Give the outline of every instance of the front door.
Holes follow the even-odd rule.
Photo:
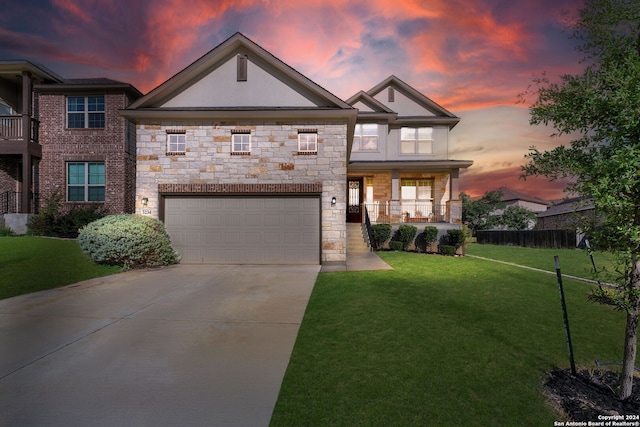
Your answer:
[[[348,178],[347,188],[348,192],[347,221],[351,223],[362,223],[363,217],[363,206],[362,202],[363,196],[363,180],[362,176],[357,178]]]

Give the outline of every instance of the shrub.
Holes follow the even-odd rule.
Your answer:
[[[406,250],[406,249],[413,241],[416,235],[417,231],[417,227],[410,225],[403,224],[399,226],[399,227],[396,233],[395,232],[394,240],[402,243],[402,250]]]
[[[440,245],[440,252],[444,255],[455,255],[456,253],[456,247],[452,245]]]
[[[394,251],[401,251],[404,249],[404,245],[403,242],[399,241],[391,241],[389,244],[390,249]]]
[[[100,205],[94,204],[83,206],[75,205],[67,212],[61,212],[64,204],[64,196],[57,190],[45,201],[42,213],[31,217],[27,224],[29,230],[29,234],[56,237],[76,238],[81,228],[90,223],[105,216],[105,213]]]
[[[391,234],[391,230],[392,228],[390,224],[376,224],[372,226],[372,230],[375,248],[378,249],[382,247],[386,241],[390,238]]]
[[[417,248],[422,251],[425,252],[429,251],[433,243],[437,241],[438,231],[437,227],[433,226],[426,226],[423,232],[418,235],[415,240]]]
[[[156,267],[179,263],[179,256],[172,247],[170,240],[162,222],[154,218],[138,215],[129,215],[121,214],[108,216],[93,222],[81,229],[78,242],[82,250],[92,258],[97,264],[118,265],[126,269]]]
[[[0,237],[11,237],[15,236],[15,233],[8,227],[0,227]]]
[[[465,234],[463,230],[455,229],[447,230],[447,243],[453,246],[457,249],[463,245],[465,241]]]

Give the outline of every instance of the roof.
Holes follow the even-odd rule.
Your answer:
[[[566,199],[555,205],[550,206],[546,211],[537,214],[538,217],[546,217],[567,214],[582,211],[590,210],[594,209],[594,205],[592,199],[590,198],[575,197],[575,198]]]
[[[497,189],[496,191],[500,191],[502,194],[501,201],[506,202],[511,201],[515,201],[519,200],[538,204],[549,205],[550,203],[549,201],[541,199],[537,197],[531,196],[504,186]]]
[[[30,73],[38,80],[46,82],[60,82],[64,79],[50,70],[43,65],[26,60],[0,60],[0,78],[17,81],[18,77],[17,76],[23,72],[27,72]]]
[[[57,83],[42,84],[34,85],[34,88],[41,92],[57,92],[82,91],[84,92],[97,90],[102,92],[107,91],[123,91],[128,93],[135,98],[138,98],[142,96],[141,92],[131,84],[106,78],[81,78],[77,79],[62,79],[62,81]]]

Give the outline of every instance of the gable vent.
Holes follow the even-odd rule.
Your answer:
[[[393,87],[389,87],[388,90],[388,102],[395,102],[395,92]]]
[[[247,81],[247,65],[248,59],[246,55],[240,54],[237,57],[237,80],[238,82],[242,82]]]

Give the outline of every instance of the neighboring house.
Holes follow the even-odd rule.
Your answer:
[[[468,160],[454,160],[449,157],[449,133],[460,119],[396,77],[391,76],[367,92],[361,91],[346,101],[358,110],[358,117],[350,160],[348,167],[349,187],[347,219],[351,222],[361,222],[363,213],[360,207],[363,201],[372,222],[416,222],[421,223],[432,222],[461,223],[461,205],[458,182],[459,170],[471,166],[473,162]]]
[[[546,211],[550,204],[550,202],[533,196],[528,195],[506,187],[501,187],[496,190],[502,193],[501,201],[505,203],[505,208],[512,206],[518,206],[529,210],[533,212],[542,212]]]
[[[285,64],[239,32],[121,112],[137,125],[137,211],[161,218],[185,262],[326,264],[346,262],[346,221],[363,222],[362,202],[367,201],[376,209],[376,220],[397,222],[411,218],[459,223],[461,214],[457,185],[458,169],[473,163],[448,159],[448,133],[459,119],[393,76],[367,93],[362,92],[345,102]]]
[[[91,204],[97,204],[109,213],[133,212],[135,192],[135,128],[117,112],[142,95],[131,85],[106,79],[64,79],[43,67],[27,61],[0,61],[0,214],[16,228],[23,231],[28,215],[37,212],[56,190],[64,199],[63,209]]]
[[[563,200],[558,203],[551,206],[545,211],[537,214],[538,222],[538,229],[545,230],[564,229],[580,231],[586,221],[594,221],[596,217],[595,208],[591,199],[575,198]]]

